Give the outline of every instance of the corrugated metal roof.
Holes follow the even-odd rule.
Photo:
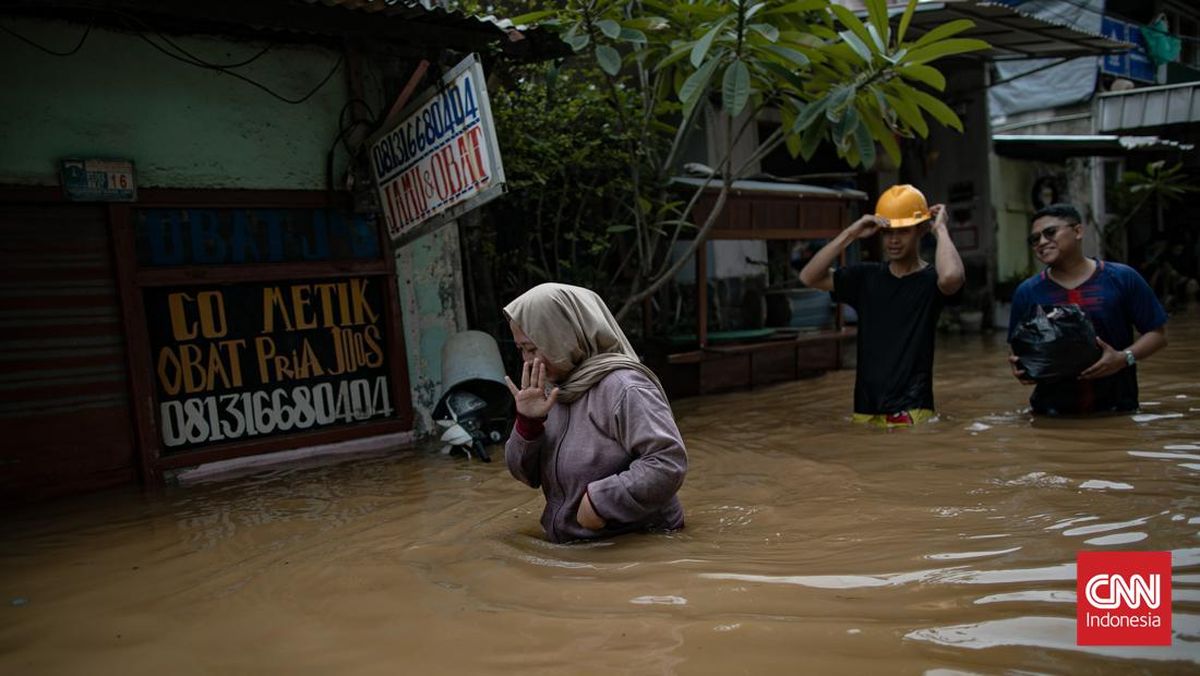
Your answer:
[[[1200,83],[1193,82],[1175,85],[1141,88],[1126,91],[1105,93],[1098,97],[1098,126],[1101,131],[1112,131],[1179,124],[1190,124],[1200,122]]]
[[[921,2],[913,16],[910,26],[910,36],[918,36],[940,25],[956,19],[969,19],[975,22],[975,27],[956,36],[982,39],[993,45],[991,50],[964,55],[969,58],[995,60],[1038,58],[1074,57],[1127,51],[1132,45],[1047,17],[1041,17],[1000,1],[988,0],[944,0],[940,2]],[[900,12],[900,8],[888,10],[894,14]]]
[[[521,32],[524,27],[517,27],[509,20],[492,15],[474,16],[455,10],[449,10],[436,0],[302,0],[307,3],[343,7],[350,10],[380,14],[385,16],[438,24],[453,25],[459,28],[481,28],[485,30],[493,30],[501,34],[507,34],[511,31]]]
[[[135,17],[160,31],[173,34],[216,33],[247,36],[269,32],[284,36],[291,34],[300,40],[313,35],[336,40],[359,39],[381,41],[398,50],[419,54],[445,48],[460,51],[479,51],[497,45],[510,57],[532,60],[557,57],[570,49],[551,31],[536,27],[516,27],[511,21],[493,16],[478,17],[447,9],[438,0],[205,0],[199,3],[192,0],[38,0],[3,8],[2,12],[50,18],[78,19],[81,12],[91,9],[92,21],[127,28],[128,17]]]

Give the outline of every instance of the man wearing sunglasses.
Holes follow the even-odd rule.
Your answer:
[[[912,185],[895,185],[880,195],[874,214],[862,216],[815,254],[800,272],[800,279],[809,287],[832,291],[833,300],[851,305],[858,314],[857,361],[853,421],[885,427],[911,426],[934,417],[932,373],[936,324],[946,297],[958,293],[965,281],[963,264],[947,229],[948,215],[943,204],[928,206],[924,195]],[[830,270],[833,263],[851,243],[879,233],[887,260],[853,265]],[[933,265],[919,258],[921,236],[932,231],[937,241]]]
[[[1017,328],[1037,306],[1078,304],[1092,321],[1102,353],[1098,361],[1083,371],[1077,380],[1037,384],[1030,398],[1031,408],[1036,415],[1080,415],[1134,411],[1139,407],[1136,364],[1165,346],[1167,314],[1150,287],[1135,269],[1123,264],[1085,257],[1082,250],[1083,228],[1079,212],[1069,204],[1052,204],[1035,213],[1027,241],[1046,268],[1040,273],[1022,283],[1014,293],[1008,334],[1010,342]],[[1018,367],[1017,357],[1009,355],[1013,373],[1022,383],[1033,384]],[[1139,335],[1135,341],[1134,328]]]

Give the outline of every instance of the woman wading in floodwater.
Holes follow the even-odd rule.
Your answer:
[[[541,487],[547,502],[540,521],[549,539],[555,542],[597,538],[644,529],[677,529],[684,526],[683,510],[677,494],[687,470],[687,453],[659,379],[639,359],[599,295],[585,288],[549,283],[531,289],[503,308],[524,361],[520,386],[505,378],[517,405],[517,422],[504,450],[508,467],[517,479],[535,488]]]

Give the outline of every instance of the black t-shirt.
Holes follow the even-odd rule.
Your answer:
[[[934,409],[932,374],[936,324],[945,300],[937,285],[937,272],[933,264],[901,278],[891,274],[887,262],[846,266],[835,271],[832,296],[835,301],[846,303],[855,309],[858,315],[857,358],[854,411],[863,414],[890,414],[915,409]]]

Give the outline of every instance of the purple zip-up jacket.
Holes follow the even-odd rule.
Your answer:
[[[532,487],[541,487],[547,502],[540,521],[549,540],[556,542],[596,538],[642,529],[678,529],[684,526],[683,508],[676,494],[682,484],[687,468],[687,454],[668,402],[653,382],[637,371],[622,368],[607,375],[572,404],[556,404],[548,414],[542,434],[528,441],[514,429],[507,442],[504,454],[512,476]],[[575,518],[585,490],[597,514],[607,523],[603,529],[596,531],[582,527]]]

